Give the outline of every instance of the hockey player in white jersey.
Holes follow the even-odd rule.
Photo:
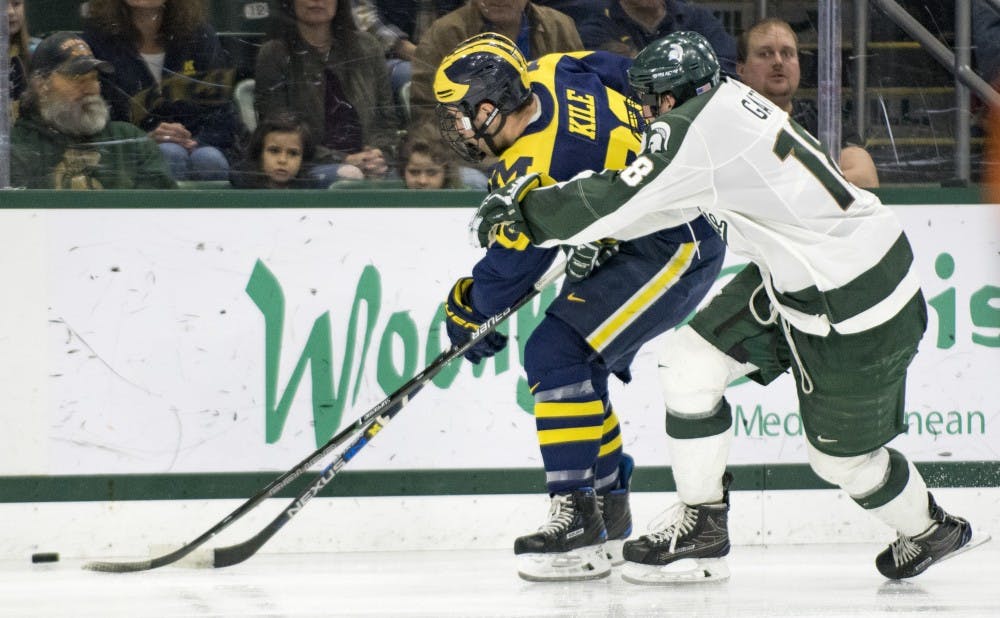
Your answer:
[[[486,198],[471,225],[479,244],[487,245],[501,226],[524,233],[537,245],[577,244],[604,238],[630,239],[690,218],[691,210],[703,212],[732,250],[752,261],[693,320],[667,338],[659,361],[666,408],[668,442],[679,503],[663,528],[624,545],[625,579],[643,584],[727,577],[724,559],[730,548],[727,523],[729,474],[724,471],[732,436],[732,417],[723,389],[743,374],[765,385],[790,368],[795,379],[811,468],[822,478],[846,491],[861,507],[897,531],[898,539],[876,557],[876,568],[891,580],[910,577],[989,538],[937,505],[917,469],[901,453],[885,445],[905,429],[903,416],[906,373],[926,326],[926,307],[914,269],[910,245],[895,215],[872,194],[849,184],[820,148],[819,143],[766,98],[743,84],[720,77],[717,60],[709,44],[697,33],[683,32],[669,35],[641,51],[629,72],[630,82],[642,97],[648,124],[641,155],[622,172],[581,173],[571,181],[542,188],[528,175]]]

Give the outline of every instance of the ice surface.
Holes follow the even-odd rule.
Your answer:
[[[178,616],[248,617],[337,616],[546,616],[617,617],[667,616],[700,617],[912,616],[985,617],[1000,616],[1000,542],[994,541],[933,568],[913,581],[887,582],[876,571],[872,560],[881,547],[873,545],[736,546],[728,559],[732,577],[726,582],[668,586],[637,586],[622,581],[617,569],[604,580],[556,584],[528,583],[517,578],[513,553],[499,550],[301,554],[259,554],[244,564],[224,569],[163,568],[145,573],[109,574],[81,570],[82,559],[49,564],[31,564],[29,558],[0,560],[0,617],[99,617],[162,618]]]

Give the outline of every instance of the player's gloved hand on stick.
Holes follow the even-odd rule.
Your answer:
[[[463,277],[456,282],[449,293],[445,306],[446,316],[446,330],[452,345],[457,347],[463,345],[472,338],[482,324],[488,317],[481,314],[475,310],[470,301],[470,294],[473,281],[472,277]],[[478,364],[482,359],[490,357],[503,349],[507,343],[507,335],[494,331],[481,337],[478,343],[465,352],[464,357],[473,363]]]
[[[574,247],[570,253],[566,268],[567,279],[572,282],[578,282],[585,279],[619,252],[620,247],[617,240],[609,239],[603,239],[598,241],[588,243]]]
[[[519,202],[527,192],[539,186],[541,182],[538,174],[532,173],[518,178],[487,196],[480,205],[470,225],[470,233],[473,246],[485,248],[490,246],[495,239],[500,225],[505,225],[510,233],[527,233]]]

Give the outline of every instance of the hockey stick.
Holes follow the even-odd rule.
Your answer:
[[[564,272],[566,262],[560,262],[536,282],[531,290],[510,307],[486,320],[465,344],[444,351],[422,371],[295,466],[273,481],[196,539],[169,553],[146,560],[121,562],[95,561],[84,564],[83,569],[105,572],[131,572],[149,570],[175,563],[188,555],[265,500],[272,497],[360,430],[364,432],[353,443],[321,472],[315,481],[293,499],[283,512],[255,536],[240,544],[214,550],[213,567],[233,565],[248,559],[330,481],[350,459],[409,402],[410,398],[416,394],[448,364],[477,344],[480,338],[492,332],[509,317],[539,294],[541,290],[558,279]]]

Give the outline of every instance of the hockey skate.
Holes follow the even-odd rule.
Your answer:
[[[660,520],[666,527],[624,544],[623,554],[626,561],[622,571],[622,578],[626,581],[637,584],[668,584],[725,580],[730,576],[724,557],[729,553],[728,516],[729,504],[728,487],[733,477],[727,472],[723,478],[723,501],[693,506],[680,503],[668,510]],[[655,524],[653,528],[661,527]]]
[[[516,538],[514,550],[517,557],[519,577],[529,581],[569,581],[598,579],[610,575],[611,566],[603,545],[607,536],[595,493],[592,488],[582,488],[566,494],[558,494],[552,497],[548,520],[536,533]]]
[[[979,534],[974,537],[971,525],[965,519],[949,514],[936,504],[932,495],[928,492],[929,513],[934,522],[927,530],[915,536],[909,537],[901,535],[876,557],[876,566],[880,573],[890,579],[897,580],[917,576],[934,564],[951,558],[990,540],[990,536],[986,534]]]
[[[597,496],[598,505],[602,515],[607,535],[605,546],[609,560],[613,566],[618,566],[624,563],[622,552],[625,541],[632,533],[632,521],[629,500],[629,486],[634,464],[633,457],[623,453],[619,466],[618,487],[607,494]]]

